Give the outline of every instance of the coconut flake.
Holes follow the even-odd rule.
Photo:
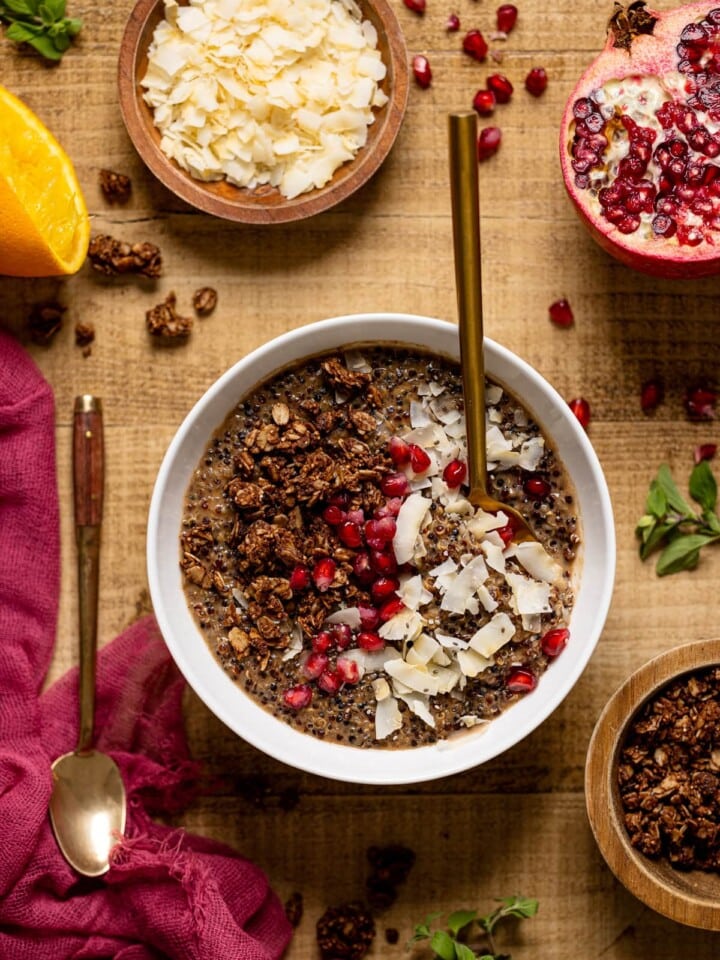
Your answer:
[[[499,612],[494,615],[489,622],[479,629],[472,637],[469,642],[471,648],[482,656],[489,658],[515,635],[516,630],[512,620],[505,612]]]
[[[356,607],[339,608],[326,618],[326,623],[334,624],[339,623],[347,624],[353,630],[359,630],[361,627],[361,618],[359,609]]]
[[[402,717],[396,699],[392,696],[389,696],[377,702],[375,712],[375,738],[379,740],[384,739],[402,727]]]
[[[457,654],[457,663],[464,676],[473,679],[489,667],[493,665],[493,660],[485,657],[471,648],[466,650],[460,650]]]
[[[503,395],[503,388],[496,384],[487,384],[485,391],[486,406],[495,406],[500,403]]]
[[[383,624],[378,631],[379,635],[386,640],[399,641],[413,640],[421,632],[424,625],[424,619],[415,611],[407,609],[401,611]]]
[[[506,570],[506,580],[512,589],[515,611],[520,615],[552,612],[549,600],[550,586],[547,582],[539,582]]]
[[[407,663],[423,666],[428,664],[433,658],[437,652],[441,649],[439,643],[432,637],[425,633],[421,633],[418,637],[406,644],[406,651],[404,657]]]
[[[512,544],[507,551],[507,557],[515,557],[530,575],[534,579],[544,581],[548,583],[556,583],[563,575],[563,567],[558,563],[547,553],[542,544],[536,541],[526,541]]]
[[[376,700],[379,701],[383,700],[391,695],[390,687],[386,679],[382,677],[379,677],[371,683]]]
[[[458,574],[444,595],[441,604],[441,609],[453,613],[461,614],[467,611],[476,612],[477,608],[473,611],[472,599],[477,587],[484,583],[488,575],[487,567],[482,556],[475,556]]]
[[[405,580],[396,592],[407,608],[415,611],[421,606],[426,605],[434,599],[433,594],[424,588],[422,576],[418,574]]]
[[[387,674],[404,685],[411,690],[431,696],[437,695],[439,691],[440,681],[438,677],[434,675],[424,666],[410,664],[402,660],[396,660],[386,664],[385,670]],[[440,670],[444,668],[436,668]]]
[[[393,541],[393,548],[398,565],[412,560],[415,550],[415,545],[419,535],[421,527],[431,506],[431,499],[423,497],[421,493],[412,493],[404,502],[401,507],[396,520],[396,531]]]
[[[413,691],[398,695],[407,705],[411,711],[421,719],[429,726],[435,728],[435,721],[429,709],[429,697],[428,697]]]

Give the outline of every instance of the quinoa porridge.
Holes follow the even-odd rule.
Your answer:
[[[467,500],[463,405],[459,364],[406,346],[358,346],[308,359],[275,374],[237,404],[214,434],[188,488],[180,540],[186,596],[199,628],[225,670],[264,708],[309,735],[358,747],[408,747],[430,743],[486,722],[537,685],[538,678],[571,639],[567,626],[573,602],[573,574],[580,535],[570,480],[539,427],[515,397],[498,384],[486,383],[489,490],[527,515],[540,543],[516,543],[508,516],[475,510]]]

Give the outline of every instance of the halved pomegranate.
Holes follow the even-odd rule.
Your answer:
[[[580,215],[602,248],[627,265],[656,276],[690,278],[720,273],[720,7],[707,0],[662,13],[651,12],[643,1],[617,8],[610,21],[606,47],[584,73],[568,101],[561,128],[561,162],[566,187]]]

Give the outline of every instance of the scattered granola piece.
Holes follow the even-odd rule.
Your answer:
[[[62,327],[63,317],[66,308],[55,302],[33,304],[28,322],[28,325],[33,343],[48,345]]]
[[[217,304],[218,295],[216,290],[210,287],[202,287],[193,293],[192,303],[195,310],[198,315],[203,317],[208,315],[213,312]]]
[[[318,946],[324,960],[361,960],[371,947],[375,934],[375,927],[373,919],[362,903],[350,903],[328,909],[317,923],[316,933]]]
[[[124,203],[128,201],[132,188],[132,183],[129,177],[120,173],[106,169],[99,170],[99,184],[104,197],[110,202]]]
[[[385,936],[386,942],[390,945],[394,945],[398,943],[399,939],[399,931],[395,928],[387,928],[385,931]]]
[[[77,322],[74,329],[76,345],[80,347],[88,347],[95,339],[95,329],[93,323],[81,322]]]
[[[397,897],[397,887],[405,881],[415,861],[415,854],[413,850],[398,844],[392,844],[384,847],[370,846],[367,851],[367,858],[371,867],[371,872],[366,881],[366,888],[368,901],[374,910],[385,910],[393,904]]]
[[[290,897],[284,904],[285,915],[293,928],[297,928],[301,923],[303,912],[303,899],[302,894],[296,891]]]
[[[160,250],[156,245],[146,242],[131,244],[116,239],[108,235],[98,235],[91,239],[88,251],[88,258],[93,268],[106,276],[112,276],[133,273],[153,278],[160,277],[162,270],[162,259]]]
[[[148,331],[151,335],[166,338],[186,338],[191,333],[193,322],[192,318],[181,317],[176,311],[176,295],[171,291],[164,301],[145,313]]]

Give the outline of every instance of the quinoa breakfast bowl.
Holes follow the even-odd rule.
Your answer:
[[[596,645],[610,604],[615,564],[614,526],[606,484],[592,445],[565,402],[533,369],[500,345],[485,340],[488,466],[491,490],[527,515],[539,542],[515,543],[509,516],[487,514],[467,502],[464,424],[457,327],[443,321],[399,314],[371,314],[325,320],[285,334],[250,354],[222,376],[193,408],[170,445],[156,481],[148,526],[148,569],[152,600],[167,645],[186,679],[209,708],[235,732],[279,761],[335,779],[369,783],[408,783],[444,776],[484,762],[518,742],[547,717],[573,687]]]

